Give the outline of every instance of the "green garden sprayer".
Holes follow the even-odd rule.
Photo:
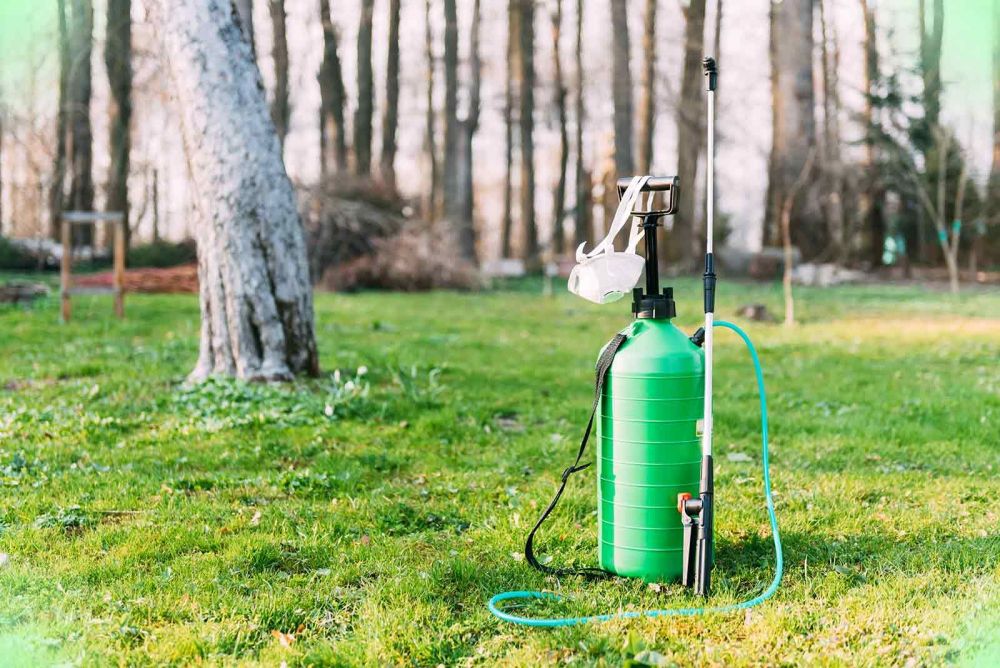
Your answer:
[[[779,587],[783,569],[783,557],[770,485],[766,398],[760,361],[747,333],[732,323],[714,320],[716,279],[713,251],[714,199],[714,94],[718,76],[714,58],[703,60],[707,86],[706,251],[703,277],[705,324],[689,337],[671,322],[676,315],[672,288],[659,286],[656,230],[663,218],[676,212],[680,185],[676,177],[637,176],[618,180],[620,203],[605,239],[589,252],[577,248],[577,264],[569,278],[569,291],[596,303],[611,303],[631,292],[634,321],[605,344],[597,360],[594,405],[574,462],[563,471],[560,487],[528,535],[525,547],[525,561],[543,573],[601,578],[618,575],[653,582],[679,581],[700,596],[709,597],[714,563],[713,370],[713,331],[717,326],[733,330],[746,344],[754,366],[761,408],[763,489],[775,547],[776,567],[773,582],[759,595],[743,602],[717,606],[624,611],[580,617],[550,618],[525,617],[511,612],[517,601],[560,598],[551,592],[513,591],[495,595],[488,604],[492,613],[505,621],[531,626],[550,627],[634,617],[685,616],[750,608],[771,597]],[[591,466],[582,460],[592,431],[596,441],[598,568],[559,568],[539,562],[533,545],[537,532],[556,507],[572,475]],[[630,230],[626,250],[617,253],[613,241],[627,224]],[[644,257],[635,253],[639,242],[644,241]],[[657,210],[652,206],[657,193],[663,203]],[[636,287],[644,271],[645,287]]]

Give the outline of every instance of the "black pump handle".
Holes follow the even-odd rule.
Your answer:
[[[672,215],[677,212],[679,192],[679,178],[675,176],[650,176],[640,192],[662,192],[667,193],[667,208],[653,212],[659,215]],[[620,199],[623,196],[631,182],[632,177],[623,177],[618,179],[617,184],[617,188]],[[642,215],[641,211],[635,215]]]

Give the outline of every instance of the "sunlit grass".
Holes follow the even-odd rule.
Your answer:
[[[914,288],[862,287],[799,291],[800,327],[744,322],[761,351],[771,400],[774,482],[787,559],[786,581],[774,600],[745,615],[624,622],[555,631],[531,631],[497,622],[484,608],[491,593],[516,588],[556,588],[572,598],[551,611],[584,614],[625,608],[674,607],[693,602],[674,585],[656,592],[635,581],[557,581],[534,574],[519,558],[524,536],[572,455],[590,400],[592,364],[600,345],[627,321],[627,306],[590,307],[567,296],[543,298],[531,283],[516,291],[481,293],[317,295],[318,335],[325,377],[280,389],[223,384],[193,389],[181,385],[197,354],[197,303],[192,297],[129,296],[127,321],[115,321],[107,298],[78,298],[72,324],[58,325],[55,299],[31,309],[0,309],[0,553],[0,663],[175,664],[315,665],[621,663],[648,649],[677,664],[893,665],[975,661],[989,650],[1000,593],[1000,294],[973,290],[959,299]],[[718,602],[738,600],[758,592],[771,578],[772,554],[760,490],[756,398],[748,361],[734,336],[718,336]],[[582,474],[541,539],[542,552],[585,565],[596,561],[593,473]],[[730,318],[738,305],[755,300],[780,313],[780,287],[723,284],[719,313]],[[699,321],[697,283],[678,283],[679,325],[691,332]]]

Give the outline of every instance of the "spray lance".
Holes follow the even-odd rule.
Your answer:
[[[714,202],[714,97],[718,76],[715,60],[704,58],[708,94],[706,196],[706,252],[703,279],[705,322],[690,338],[670,322],[677,315],[671,287],[659,289],[657,231],[662,219],[676,213],[680,184],[676,177],[637,176],[618,180],[620,203],[606,238],[588,253],[581,244],[567,287],[572,293],[599,304],[614,302],[631,292],[633,322],[604,345],[596,365],[595,394],[591,413],[573,463],[563,471],[558,490],[529,533],[525,546],[526,563],[547,575],[579,575],[590,578],[634,577],[653,582],[679,581],[703,598],[710,596],[714,551],[714,475],[712,455],[713,365],[714,328],[732,329],[747,346],[754,368],[760,401],[763,490],[775,548],[775,573],[771,584],[760,594],[745,601],[715,606],[622,611],[578,617],[538,618],[513,613],[514,602],[562,598],[552,592],[512,591],[497,594],[487,603],[492,614],[505,621],[535,627],[555,627],[615,619],[723,613],[752,607],[770,598],[777,590],[783,573],[783,557],[770,483],[767,411],[762,369],[756,350],[746,333],[733,323],[714,320],[716,279],[713,250]],[[535,536],[558,504],[571,476],[591,466],[583,459],[592,433],[595,437],[598,503],[597,523],[599,567],[569,568],[542,563],[535,554]],[[628,224],[630,232],[625,250],[616,252],[613,241]],[[654,197],[659,192],[666,205],[654,210]],[[643,239],[645,253],[641,258],[635,251]],[[644,271],[645,286],[636,287]]]

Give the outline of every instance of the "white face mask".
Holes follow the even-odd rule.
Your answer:
[[[622,197],[608,234],[590,253],[583,253],[584,243],[579,246],[576,254],[577,264],[571,272],[568,283],[569,291],[594,303],[603,304],[617,301],[633,289],[641,277],[644,266],[644,259],[636,254],[636,246],[643,235],[637,220],[631,227],[627,248],[622,252],[614,251],[614,239],[632,216],[632,210],[649,176],[638,176],[633,178]]]

